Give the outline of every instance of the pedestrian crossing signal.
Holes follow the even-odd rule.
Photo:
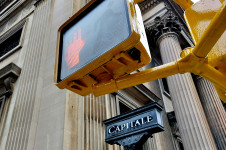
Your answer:
[[[138,6],[131,0],[93,0],[88,3],[78,12],[74,15],[59,28],[58,33],[58,37],[55,68],[55,75],[54,79],[57,86],[62,89],[65,88],[81,95],[86,95],[92,92],[92,87],[94,84],[101,83],[126,75],[149,63],[151,59],[141,14]]]

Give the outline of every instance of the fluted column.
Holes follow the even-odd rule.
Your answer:
[[[199,94],[200,99],[208,122],[213,135],[217,146],[219,150],[225,150],[226,148],[226,113],[219,97],[213,85],[207,80],[203,78],[199,77],[196,80],[197,89]]]
[[[185,74],[181,75],[180,74],[168,77],[167,76],[167,80],[172,100],[175,112],[176,118],[178,123],[181,136],[183,142],[184,148],[188,150],[206,149],[212,149],[210,150],[217,149],[210,130],[200,101],[193,81],[190,73]],[[158,40],[159,47],[163,63],[168,63],[177,60],[180,56],[181,48],[176,34],[172,32],[167,32],[160,36]]]
[[[216,146],[205,115],[192,78],[190,72],[185,74],[178,74],[173,76],[167,77],[167,80],[170,93],[175,114],[180,132],[182,141],[185,149],[188,150],[207,150],[207,149],[211,150],[216,149]],[[150,38],[157,42],[160,52],[163,64],[175,61],[180,58],[180,54],[182,50],[178,38],[179,33],[180,35],[181,26],[179,22],[177,17],[175,17],[173,13],[169,11],[167,18],[163,19],[159,17],[155,17],[155,25],[147,29]]]
[[[43,46],[45,43],[45,33],[49,30],[48,27],[49,14],[51,9],[51,0],[44,0],[40,5],[36,7],[35,11],[34,11],[29,40],[26,51],[24,53],[24,64],[21,73],[20,78],[18,81],[19,87],[15,99],[14,109],[13,112],[9,131],[6,143],[5,150],[24,150],[31,149],[31,147],[34,147],[34,141],[35,137],[37,120],[36,113],[39,112],[39,108],[35,107],[40,103],[40,97],[36,95],[41,94],[41,86],[42,80],[40,76],[40,68],[42,55],[44,50]]]
[[[114,148],[114,146],[107,145],[104,140],[105,138],[105,127],[102,120],[106,120],[109,114],[110,113],[106,111],[114,111],[115,107],[111,108],[106,104],[108,95],[103,96],[95,97],[92,95],[84,96],[80,96],[76,94],[69,91],[67,91],[67,98],[65,118],[64,130],[64,142],[63,140],[65,150],[106,150],[110,149],[113,150],[118,150],[118,147]]]

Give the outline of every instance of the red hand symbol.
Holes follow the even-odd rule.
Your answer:
[[[85,44],[81,37],[81,29],[78,30],[78,36],[77,33],[75,33],[73,41],[68,47],[67,49],[67,53],[65,59],[65,60],[67,64],[68,69],[72,68],[74,66],[79,63],[79,52],[81,51]]]

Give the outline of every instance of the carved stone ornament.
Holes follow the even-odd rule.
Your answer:
[[[169,32],[175,33],[179,35],[181,30],[181,24],[179,22],[178,17],[175,16],[172,12],[173,11],[170,11],[165,19],[164,18],[156,17],[154,21],[156,23],[153,26],[149,27],[146,28],[147,35],[151,40],[156,42],[160,36],[166,33],[170,33]]]
[[[20,74],[21,70],[20,68],[13,63],[10,63],[10,64],[1,69],[0,70],[0,96],[6,95],[4,96],[10,96],[12,93],[13,84],[16,80]]]

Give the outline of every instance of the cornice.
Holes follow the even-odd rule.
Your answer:
[[[35,0],[34,5],[35,6],[37,7],[42,1],[45,1],[43,0]]]
[[[161,0],[146,0],[144,1],[140,3],[139,2],[139,6],[142,12],[144,13],[152,8],[161,2],[163,1]]]
[[[25,2],[27,0],[19,0],[17,1],[13,1],[10,5],[9,3],[9,7],[8,5],[4,10],[0,12],[0,22],[13,12],[15,10]]]

